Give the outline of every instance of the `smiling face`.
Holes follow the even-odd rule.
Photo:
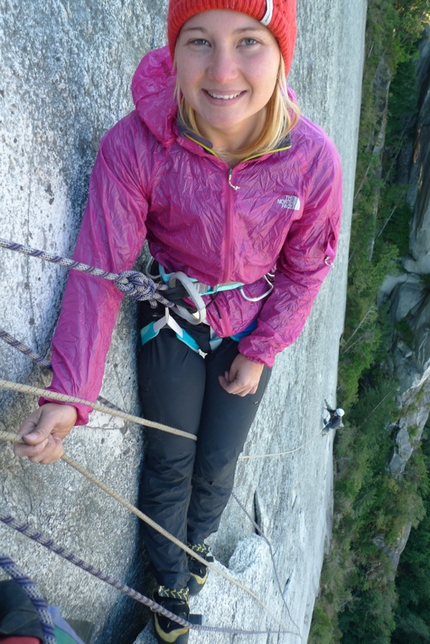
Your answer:
[[[234,151],[248,144],[259,136],[264,123],[265,108],[275,89],[280,61],[280,50],[272,33],[255,19],[245,14],[226,10],[211,10],[195,15],[184,24],[178,37],[175,54],[179,86],[186,101],[195,111],[197,125],[202,134],[218,148],[228,151]]]

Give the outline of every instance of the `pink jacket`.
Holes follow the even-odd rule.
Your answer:
[[[245,300],[237,289],[217,295],[217,307],[208,307],[206,318],[218,335],[224,337],[239,333],[257,318],[257,329],[239,341],[239,351],[251,360],[272,366],[277,353],[295,341],[302,330],[314,300],[335,256],[341,213],[341,166],[335,147],[322,129],[303,116],[291,133],[289,141],[273,152],[240,163],[230,173],[227,164],[211,152],[207,140],[201,145],[178,129],[173,94],[175,82],[167,47],[149,53],[141,62],[133,78],[132,91],[136,108],[103,137],[90,182],[89,197],[74,257],[80,261],[114,272],[131,269],[146,239],[152,255],[168,272],[179,270],[210,285],[231,281],[245,282],[247,295],[256,296],[268,290],[263,276],[275,267],[274,289],[267,299],[254,303]],[[54,374],[51,390],[95,401],[101,387],[106,355],[123,295],[110,282],[71,271],[67,284],[61,313],[53,341],[52,361]],[[81,407],[77,424],[88,422],[88,407]]]

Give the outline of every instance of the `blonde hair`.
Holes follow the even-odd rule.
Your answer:
[[[284,139],[297,123],[300,117],[300,108],[288,96],[286,87],[285,70],[285,64],[281,56],[275,89],[266,106],[265,122],[259,137],[246,146],[228,155],[232,159],[244,159],[251,156],[263,154],[272,150]],[[204,137],[197,126],[194,109],[186,101],[182,93],[177,78],[176,81],[175,95],[178,103],[178,111],[179,119],[185,127],[199,136]]]

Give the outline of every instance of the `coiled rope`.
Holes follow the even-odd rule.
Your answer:
[[[255,593],[229,575],[218,568],[212,563],[203,558],[163,528],[149,517],[112,490],[71,458],[64,454],[60,458],[109,495],[150,526],[195,559],[226,579],[228,581],[245,592],[260,604],[260,605],[278,624],[285,631],[285,627],[278,618],[259,598]],[[22,441],[21,437],[16,433],[0,431],[0,440],[12,442]]]
[[[148,300],[151,306],[155,306],[159,303],[171,308],[174,304],[162,296],[158,291],[166,290],[168,286],[157,284],[149,277],[137,271],[124,271],[118,274],[114,273],[60,256],[54,255],[49,253],[0,238],[0,247],[14,251],[59,265],[74,270],[98,277],[113,282],[120,291],[126,295],[140,301]]]
[[[20,570],[13,560],[0,551],[0,565],[10,577],[17,582],[29,598],[37,612],[44,639],[44,644],[57,644],[57,640],[55,634],[53,621],[47,605],[43,596],[34,582]]]

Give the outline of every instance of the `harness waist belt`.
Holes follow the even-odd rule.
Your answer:
[[[197,292],[201,295],[206,295],[215,294],[219,292],[236,289],[245,286],[245,284],[241,282],[237,282],[231,281],[213,286],[208,285],[201,282],[194,278],[189,278]],[[177,274],[175,273],[166,273],[164,268],[159,263],[159,275],[165,284],[169,284],[171,278]]]

